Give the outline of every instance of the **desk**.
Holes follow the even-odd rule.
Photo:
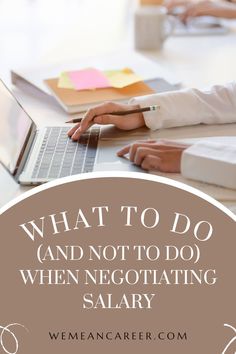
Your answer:
[[[0,66],[3,79],[9,84],[9,69],[22,65],[27,66],[32,62],[43,65],[70,60],[88,55],[105,53],[114,50],[124,50],[132,47],[132,15],[135,1],[117,0],[112,1],[106,0],[99,0],[99,16],[93,7],[94,1],[71,1],[70,6],[79,6],[80,11],[77,16],[72,16],[68,21],[67,25],[60,23],[60,15],[56,16],[55,28],[60,29],[60,37],[54,30],[51,36],[46,36],[46,28],[52,28],[51,22],[45,23],[45,18],[40,16],[40,1],[36,0],[28,3],[28,15],[31,19],[22,30],[26,34],[33,30],[29,38],[20,33],[17,28],[13,36],[12,29],[2,28],[5,24],[1,22],[0,30],[0,45],[5,46],[4,54]],[[152,59],[156,60],[166,68],[177,74],[185,86],[203,87],[217,83],[223,83],[236,79],[236,34],[234,28],[229,35],[213,37],[172,37],[167,40],[162,51],[158,52],[147,52],[143,54]],[[67,116],[55,102],[54,99],[41,93],[34,89],[21,90],[14,87],[14,92],[27,111],[39,126],[61,124],[66,120]],[[156,137],[193,137],[225,134],[236,135],[236,124],[217,127],[206,126],[166,130],[156,133]],[[18,185],[0,165],[0,206],[29,189]],[[230,207],[236,208],[236,200],[226,200],[221,196],[221,202]],[[107,15],[105,9],[111,10],[111,3],[116,16],[111,20]],[[60,13],[64,14],[63,6],[67,7],[68,2],[62,0],[59,7]],[[39,31],[40,19],[43,21],[44,31]],[[39,17],[34,21],[36,10]],[[89,25],[87,20],[88,12],[90,17]],[[22,43],[24,51],[19,51]],[[11,0],[2,3],[8,4]],[[9,11],[9,17],[13,13]],[[109,25],[109,33],[106,32]],[[59,2],[53,1],[54,5]],[[4,17],[6,22],[6,11]]]

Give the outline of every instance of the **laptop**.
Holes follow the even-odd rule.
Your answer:
[[[143,172],[143,170],[125,158],[120,158],[116,156],[116,152],[125,145],[133,141],[140,139],[144,139],[148,137],[147,132],[138,131],[133,133],[119,132],[115,131],[111,134],[112,128],[108,129],[101,129],[99,126],[95,125],[82,135],[78,142],[73,142],[67,135],[69,127],[67,126],[45,127],[41,129],[37,129],[36,125],[28,114],[0,79],[0,162],[18,182],[23,185],[38,185],[59,178],[94,171],[128,171]],[[152,79],[145,82],[157,92],[175,90],[176,86],[170,84],[162,79]]]
[[[112,170],[112,169],[138,171],[138,167],[130,164],[127,160],[116,157],[115,150],[115,145],[112,150],[107,148],[107,141],[104,142],[105,145],[104,154],[100,154],[102,147],[102,141],[99,145],[100,127],[96,126],[92,127],[89,131],[82,135],[79,142],[74,142],[67,137],[68,126],[46,127],[38,130],[34,122],[12,94],[7,88],[1,80],[0,83],[0,162],[19,183],[25,185],[36,185],[44,183],[57,178],[88,172],[107,169]]]

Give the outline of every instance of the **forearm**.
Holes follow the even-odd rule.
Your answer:
[[[235,6],[234,4],[234,9],[224,8],[226,9],[221,9],[220,11],[216,11],[214,15],[214,17],[217,17],[225,19],[236,19],[236,11]]]
[[[160,111],[144,113],[145,124],[152,130],[189,125],[204,124],[214,124],[231,123],[236,122],[236,83],[231,83],[225,86],[214,86],[211,90],[205,91],[194,89],[189,89],[145,96],[135,98],[130,101],[130,103],[135,103],[143,107],[147,105],[160,105]]]
[[[219,8],[215,10],[214,16],[216,17],[228,19],[235,19],[236,17],[236,5],[231,3],[226,3],[220,7]]]

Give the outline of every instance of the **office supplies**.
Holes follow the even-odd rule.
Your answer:
[[[108,79],[103,72],[94,68],[89,68],[80,70],[75,71],[71,71],[67,73],[73,85],[76,90],[85,90],[101,88],[106,88],[110,86],[109,80]]]
[[[104,88],[108,87],[121,88],[131,85],[138,82],[143,81],[141,77],[133,72],[130,68],[126,68],[119,70],[110,70],[102,71],[92,68],[83,69],[75,71],[63,72],[60,76],[58,82],[58,88],[65,88],[79,90]]]
[[[85,111],[92,106],[99,104],[105,101],[115,101],[124,102],[128,100],[132,97],[146,95],[154,93],[153,89],[143,82],[139,82],[129,86],[120,89],[112,88],[107,88],[96,90],[89,90],[79,91],[68,89],[62,89],[58,87],[58,79],[50,79],[45,81],[45,82],[53,95],[58,102],[64,109],[67,112],[71,114]]]
[[[160,107],[161,106],[154,105],[152,106],[151,106],[135,109],[123,111],[113,111],[115,112],[106,113],[106,115],[113,115],[120,116],[124,116],[132,114],[145,112],[158,110]],[[81,117],[79,118],[73,119],[69,121],[68,121],[64,123],[76,123],[81,122],[83,118]],[[93,117],[95,118],[99,116],[100,115],[97,115]],[[103,113],[102,115],[104,115]]]
[[[36,87],[47,94],[51,95],[50,89],[45,85],[44,80],[48,78],[59,77],[62,72],[89,67],[95,67],[100,70],[123,68],[127,67],[132,68],[132,70],[144,80],[148,80],[158,78],[164,78],[172,84],[175,84],[181,81],[176,77],[176,73],[172,72],[166,68],[136,52],[131,50],[127,50],[122,52],[121,51],[94,57],[83,57],[71,62],[62,62],[60,63],[56,62],[50,65],[41,63],[40,65],[22,68],[13,68],[11,72],[11,79],[13,84],[20,86],[22,81],[27,82],[28,84]]]
[[[68,74],[68,72],[62,72],[60,75],[58,82],[58,87],[61,88],[71,89],[75,89],[75,88]]]
[[[117,88],[122,88],[133,84],[144,80],[140,76],[135,73],[129,68],[125,68],[121,70],[114,70],[104,71],[104,73],[108,79],[111,86]]]

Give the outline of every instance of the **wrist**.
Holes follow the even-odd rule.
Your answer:
[[[145,121],[144,116],[142,112],[138,112],[140,113],[136,113],[136,115],[139,127],[141,127],[145,125]],[[129,107],[129,109],[139,109],[142,107],[138,104],[130,104]]]
[[[138,113],[138,119],[140,124],[138,125],[142,126],[145,126],[145,121],[143,113]]]

